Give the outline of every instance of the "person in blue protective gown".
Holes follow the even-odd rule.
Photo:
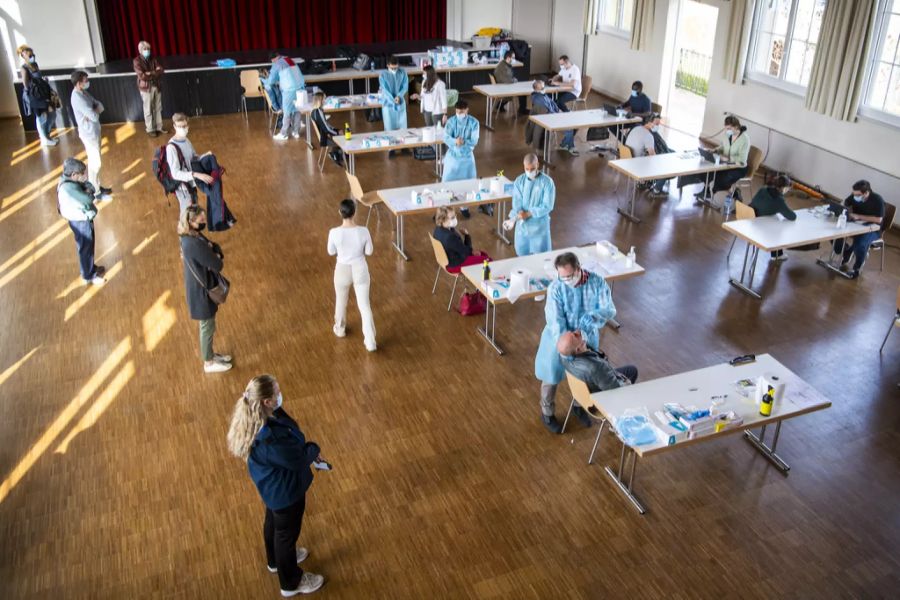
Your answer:
[[[385,131],[397,130],[407,128],[406,96],[409,86],[409,80],[406,71],[399,68],[399,60],[392,55],[387,62],[388,68],[379,75],[379,92],[382,105],[382,114]]]
[[[443,159],[443,167],[442,182],[453,181],[478,178],[473,151],[479,140],[480,130],[479,122],[473,117],[469,115],[468,104],[465,100],[458,100],[455,109],[455,115],[448,120],[444,132],[444,142],[447,146],[446,153]],[[466,218],[470,217],[469,209],[463,208],[460,212]]]
[[[557,388],[565,373],[557,349],[558,338],[566,331],[579,331],[590,347],[599,348],[599,332],[610,319],[614,318],[616,310],[612,300],[610,287],[601,276],[582,269],[576,254],[567,252],[556,257],[554,264],[558,277],[548,286],[545,310],[546,321],[535,360],[535,375],[541,382],[541,408],[543,424],[553,433],[560,433],[561,427],[555,416],[555,397]]]
[[[298,66],[290,57],[279,51],[271,53],[270,57],[273,64],[268,76],[262,82],[267,89],[273,89],[277,83],[281,92],[282,126],[280,132],[272,137],[277,140],[287,140],[290,134],[296,138],[300,137],[299,130],[302,122],[295,103],[298,91],[305,89],[305,80]]]
[[[555,204],[555,185],[552,179],[545,173],[540,172],[538,158],[533,152],[524,157],[525,172],[516,179],[513,186],[512,207],[504,227],[508,230],[515,227],[515,249],[518,256],[535,254],[551,250],[550,214]]]

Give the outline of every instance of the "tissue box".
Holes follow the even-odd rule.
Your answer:
[[[435,68],[462,66],[466,64],[468,59],[468,55],[465,51],[458,49],[453,49],[445,51],[440,51],[432,50],[428,52],[431,63]]]
[[[492,179],[491,178],[489,190],[492,195],[503,195],[504,183],[499,177],[496,177]]]
[[[487,50],[490,46],[492,38],[487,36],[473,36],[472,40],[473,48],[476,50]]]
[[[435,129],[432,127],[425,127],[422,131],[422,142],[435,142]]]

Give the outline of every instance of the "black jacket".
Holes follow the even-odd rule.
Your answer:
[[[461,238],[458,232],[454,229],[449,229],[439,226],[434,229],[433,237],[441,243],[447,254],[449,262],[448,267],[456,267],[463,263],[465,259],[472,255],[472,248],[471,239],[468,234]]]
[[[194,236],[185,235],[180,237],[181,249],[183,257],[183,271],[188,308],[191,319],[198,320],[205,320],[213,318],[217,311],[218,306],[210,300],[207,291],[216,285],[215,273],[221,272],[223,265],[223,260],[221,248],[201,235]],[[192,274],[191,267],[197,276],[204,284],[200,283]]]
[[[338,135],[339,132],[329,124],[325,117],[324,111],[320,108],[318,108],[312,111],[312,119],[316,124],[321,135],[319,141],[321,146],[328,146],[332,136]]]

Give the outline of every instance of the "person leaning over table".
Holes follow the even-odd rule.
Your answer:
[[[750,207],[754,210],[755,216],[759,217],[779,214],[786,220],[793,221],[797,220],[797,215],[787,204],[784,196],[791,188],[792,182],[786,175],[781,174],[768,177],[765,186],[756,193],[750,203]],[[771,251],[771,257],[774,261],[779,262],[787,260],[784,250]]]
[[[167,132],[163,127],[161,108],[161,81],[164,70],[155,56],[152,55],[150,43],[141,40],[138,45],[139,54],[133,60],[133,68],[136,73],[138,87],[142,100],[146,132],[152,137],[156,137],[161,133]]]
[[[442,244],[448,259],[447,271],[454,274],[459,272],[462,267],[478,264],[482,264],[485,260],[490,261],[491,257],[483,251],[473,252],[471,238],[466,229],[457,229],[458,221],[452,206],[442,206],[437,209],[435,220],[436,226],[433,233],[433,237]]]
[[[216,328],[216,314],[219,306],[209,297],[208,291],[217,285],[217,274],[221,273],[223,266],[223,254],[220,246],[206,238],[201,232],[206,228],[206,212],[197,205],[191,205],[182,211],[178,223],[177,232],[180,238],[186,299],[190,318],[199,322],[199,333],[201,357],[204,362],[204,372],[209,373],[223,372],[232,369],[231,356],[213,352],[213,341]]]
[[[600,330],[606,325],[607,321],[615,317],[616,310],[612,300],[610,287],[600,275],[583,270],[575,253],[567,252],[556,257],[554,264],[558,277],[548,286],[545,310],[546,324],[542,332],[539,346],[535,359],[535,377],[542,382],[540,402],[543,424],[552,433],[560,433],[561,427],[555,416],[555,397],[558,385],[564,376],[564,369],[557,348],[560,336],[567,331],[579,331],[592,348],[599,348]]]
[[[881,225],[885,214],[885,202],[883,198],[872,190],[869,182],[865,180],[859,180],[852,185],[852,193],[843,201],[850,220],[860,223]],[[842,239],[833,241],[835,252],[842,253],[841,270],[849,273],[850,278],[854,279],[858,277],[868,255],[869,246],[880,236],[880,231],[875,231],[852,236],[848,244]],[[851,256],[855,256],[854,266],[850,268],[849,263]]]
[[[707,187],[695,194],[696,199],[707,198],[717,192],[727,190],[747,174],[747,164],[751,142],[745,128],[736,116],[730,115],[725,118],[724,125],[725,141],[711,151],[720,155],[723,161],[736,166],[734,168],[718,171],[711,177],[713,185],[711,190]],[[706,184],[707,178],[705,174],[698,174],[678,177],[677,187],[681,188],[688,185],[699,183]]]
[[[544,108],[547,114],[554,114],[562,112],[557,104],[546,95],[545,84],[544,80],[536,79],[532,85],[533,90],[531,97],[533,107],[539,107]],[[573,129],[564,132],[562,140],[558,149],[566,151],[573,156],[580,155],[575,146],[574,138],[577,130]],[[544,135],[551,135],[551,132],[544,132]]]
[[[421,110],[426,126],[431,127],[439,124],[443,126],[447,121],[447,94],[446,85],[438,76],[433,66],[428,65],[423,68],[424,79],[420,93],[410,95],[411,100],[419,99],[421,103]]]
[[[262,83],[266,89],[272,89],[277,82],[281,94],[282,124],[280,132],[274,135],[273,139],[280,141],[288,140],[289,134],[295,138],[300,138],[299,132],[302,122],[295,104],[297,92],[306,88],[305,79],[297,64],[284,51],[274,51],[269,54],[272,65],[268,75]]]
[[[313,481],[312,464],[322,461],[318,444],[307,441],[297,422],[283,409],[283,399],[279,384],[272,375],[264,374],[252,378],[236,403],[227,435],[227,447],[234,456],[246,461],[249,474],[265,506],[263,533],[268,571],[278,575],[282,597],[314,593],[324,584],[324,576],[304,571],[298,566],[310,555],[305,547],[297,546],[305,513],[307,492]]]
[[[591,394],[630,385],[636,382],[638,375],[638,369],[631,364],[614,369],[604,352],[590,348],[581,332],[576,330],[564,332],[560,337],[557,346],[564,369],[576,378],[586,384]],[[590,427],[592,422],[590,417],[583,408],[576,402],[572,412],[584,426]]]
[[[497,84],[511,84],[519,82],[515,76],[512,64],[515,59],[515,55],[513,51],[507,51],[504,55],[503,59],[496,66],[494,72],[494,78]],[[519,106],[518,111],[520,115],[526,115],[530,113],[527,107],[527,96],[518,96],[518,103]],[[505,98],[500,101],[498,110],[502,112],[506,110],[506,105],[510,99]]]
[[[50,136],[56,120],[56,111],[61,105],[59,97],[43,76],[32,48],[26,45],[22,45],[17,48],[17,54],[24,60],[20,70],[23,86],[22,100],[26,115],[35,114],[37,128],[42,146],[54,146],[58,145],[58,139]]]
[[[554,208],[556,191],[554,181],[547,174],[540,171],[538,157],[533,152],[524,157],[523,164],[525,172],[514,180],[512,204],[508,218],[503,225],[506,230],[515,228],[514,246],[518,256],[522,256],[551,251],[550,214]]]

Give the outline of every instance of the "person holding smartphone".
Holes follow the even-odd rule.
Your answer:
[[[312,466],[322,470],[330,470],[330,466],[319,455],[320,449],[316,443],[307,441],[297,422],[284,410],[281,388],[273,375],[263,374],[252,379],[236,403],[227,437],[228,450],[235,456],[247,461],[248,471],[265,505],[264,540],[269,571],[278,573],[282,597],[314,593],[324,585],[325,576],[303,571],[299,566],[309,555],[308,549],[297,546],[305,510],[306,493],[313,480]]]

